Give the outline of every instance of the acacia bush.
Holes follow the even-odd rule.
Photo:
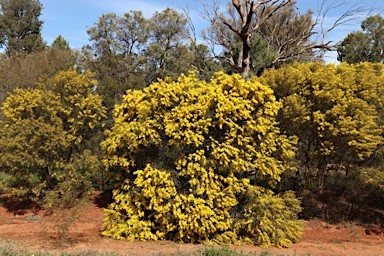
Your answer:
[[[66,71],[62,71],[40,84],[34,89],[16,89],[5,101],[2,108],[5,118],[4,122],[0,122],[0,169],[10,176],[7,186],[8,191],[20,198],[39,201],[50,194],[64,200],[65,194],[69,191],[77,195],[88,193],[92,187],[92,181],[100,172],[100,160],[96,157],[90,141],[101,133],[102,120],[106,115],[101,98],[93,93],[93,88],[96,82],[88,72],[81,74],[71,69]],[[64,207],[71,207],[67,203]]]
[[[286,246],[298,239],[302,233],[302,224],[297,215],[301,209],[299,201],[291,191],[280,195],[274,194],[271,189],[279,182],[281,174],[285,171],[287,162],[294,154],[296,139],[282,134],[277,126],[276,117],[281,104],[277,102],[271,89],[254,80],[248,81],[243,80],[240,75],[229,75],[219,72],[214,75],[209,83],[198,80],[192,72],[187,76],[182,75],[176,82],[169,79],[161,80],[142,90],[127,90],[121,105],[115,106],[113,127],[108,131],[106,140],[101,143],[104,153],[103,161],[107,169],[108,176],[119,184],[113,193],[114,202],[106,209],[102,230],[103,235],[117,239],[140,240],[150,240],[167,239],[183,242],[206,243],[245,243],[249,244]],[[251,179],[247,174],[247,170],[256,170]]]
[[[384,187],[382,166],[383,162],[383,135],[384,65],[379,63],[365,63],[353,64],[341,63],[337,66],[331,64],[315,63],[302,64],[297,63],[277,69],[266,70],[258,80],[271,86],[277,98],[283,105],[277,118],[281,130],[292,136],[296,136],[298,140],[296,157],[293,159],[296,170],[283,173],[284,186],[295,190],[304,197],[309,191],[318,201],[305,207],[309,201],[303,200],[305,214],[322,204],[322,217],[327,218],[327,214],[333,221],[350,220],[356,216],[356,211],[369,207],[383,207],[378,204],[372,205],[371,203],[384,196],[380,188]]]

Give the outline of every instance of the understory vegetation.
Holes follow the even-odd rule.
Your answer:
[[[173,255],[182,256],[271,256],[275,255],[268,252],[256,253],[250,253],[240,252],[221,247],[205,247],[207,248],[200,249],[194,252],[186,252],[180,251]],[[25,250],[18,249],[14,244],[5,241],[1,241],[0,246],[0,255],[7,256],[53,256],[58,254],[54,254],[46,252],[29,252]],[[60,256],[125,256],[121,254],[109,253],[103,253],[91,250],[85,250],[75,253],[61,253]],[[158,253],[158,256],[167,254]],[[289,256],[288,254],[284,256]]]

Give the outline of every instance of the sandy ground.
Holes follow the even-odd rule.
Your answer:
[[[11,241],[21,248],[30,251],[47,251],[56,253],[67,252],[82,252],[87,251],[112,252],[123,255],[177,255],[183,252],[189,252],[201,249],[203,245],[187,244],[180,244],[168,241],[144,242],[136,242],[118,241],[100,236],[100,229],[103,217],[102,208],[94,203],[87,205],[83,211],[79,220],[69,233],[70,241],[64,248],[59,241],[54,229],[55,223],[52,217],[44,212],[16,206],[2,200],[0,204],[0,244],[4,241]],[[367,235],[364,227],[348,224],[335,226],[318,221],[309,221],[306,226],[304,237],[289,248],[280,249],[272,248],[267,249],[251,246],[231,246],[230,248],[240,251],[261,253],[267,251],[277,255],[354,255],[375,256],[384,255],[384,233]]]

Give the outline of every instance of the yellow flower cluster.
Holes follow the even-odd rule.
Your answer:
[[[5,118],[4,125],[0,131],[0,164],[4,170],[12,174],[18,182],[14,190],[15,194],[31,195],[31,197],[40,198],[46,186],[54,186],[50,184],[44,184],[54,180],[55,186],[60,177],[54,177],[56,171],[64,171],[64,165],[72,165],[71,161],[76,159],[69,159],[74,155],[84,153],[86,139],[90,139],[95,133],[96,127],[102,127],[101,119],[106,117],[106,109],[102,105],[101,97],[94,95],[93,88],[95,81],[91,79],[91,73],[81,74],[71,69],[67,71],[61,71],[51,78],[47,79],[35,89],[16,89],[5,101],[2,108]],[[87,175],[83,173],[79,175],[86,179]],[[75,152],[75,148],[79,151]]]
[[[107,138],[102,144],[104,155],[103,161],[111,177],[121,182],[122,186],[113,192],[115,201],[105,212],[103,234],[119,239],[137,240],[158,239],[168,239],[185,242],[224,243],[232,243],[246,241],[242,237],[252,233],[234,229],[236,223],[244,220],[249,209],[257,208],[257,201],[247,201],[247,194],[250,188],[258,188],[257,184],[252,184],[246,173],[249,168],[256,170],[254,180],[267,179],[271,185],[279,181],[281,173],[285,170],[285,160],[293,156],[296,139],[281,135],[275,119],[281,106],[270,88],[254,80],[246,81],[239,75],[229,75],[219,72],[208,83],[197,79],[193,72],[186,76],[182,75],[177,81],[161,80],[140,91],[128,90],[121,105],[115,107],[114,126],[107,133]],[[287,238],[293,241],[299,237],[300,231],[294,227],[289,231],[297,235]],[[271,244],[281,243],[274,237],[274,230],[269,236]],[[248,218],[257,227],[256,219]],[[259,242],[258,238],[251,237],[255,244]],[[297,224],[294,213],[291,220]],[[276,203],[285,205],[282,199]],[[124,180],[123,176],[130,178]]]
[[[83,74],[78,74],[76,70],[71,69],[69,70],[60,72],[51,78],[38,85],[44,90],[50,90],[58,95],[65,114],[65,119],[68,123],[68,130],[75,138],[75,143],[79,144],[83,141],[83,136],[92,130],[101,125],[101,120],[106,117],[106,109],[102,105],[102,98],[98,95],[94,94],[93,89],[97,82],[92,79],[92,74],[88,71]]]
[[[304,154],[312,159],[302,159],[313,166],[317,163],[323,163],[327,161],[351,163],[368,157],[383,143],[382,132],[384,121],[381,115],[384,99],[384,64],[366,63],[352,64],[342,63],[337,66],[330,64],[316,63],[302,64],[296,63],[290,66],[285,66],[278,70],[272,69],[265,72],[259,81],[268,84],[274,89],[277,96],[284,105],[281,111],[280,121],[284,130],[291,135],[297,135],[300,139],[299,144],[310,151]]]
[[[176,195],[176,189],[173,182],[169,178],[169,173],[152,168],[149,164],[145,169],[134,172],[137,176],[134,182],[135,187],[131,187],[128,183],[124,183],[120,189],[114,191],[114,197],[115,201],[104,213],[106,217],[103,223],[103,230],[102,234],[106,236],[110,236],[116,239],[126,239],[131,241],[138,240],[151,240],[166,239],[166,231],[170,232],[176,228],[171,217],[171,211],[173,207],[171,203],[174,199]]]
[[[41,122],[42,121],[46,123],[55,123],[60,121],[57,116],[60,113],[66,112],[60,102],[60,96],[51,91],[45,91],[42,89],[20,89],[18,88],[14,90],[14,94],[10,95],[3,104],[2,108],[5,118],[7,124],[14,123],[27,118],[34,119],[42,118]]]

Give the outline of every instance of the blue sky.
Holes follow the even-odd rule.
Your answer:
[[[42,35],[49,45],[57,36],[62,35],[69,43],[72,48],[80,48],[84,45],[89,44],[88,37],[86,30],[97,22],[99,17],[103,14],[111,12],[121,15],[131,10],[141,10],[148,19],[156,11],[161,11],[168,7],[170,7],[182,13],[182,7],[189,6],[192,20],[198,32],[202,29],[209,26],[199,15],[197,11],[201,6],[197,0],[111,0],[107,1],[99,0],[40,0],[44,8],[40,19],[44,21]],[[341,41],[349,32],[360,29],[361,19],[353,21],[348,25],[340,26],[331,33],[329,35],[327,39],[334,41]],[[347,0],[348,5],[344,5],[329,12],[325,20],[325,24],[330,24],[346,10],[348,6],[360,1],[356,0]],[[304,12],[309,8],[317,12],[319,0],[298,0],[297,5],[300,11]],[[377,8],[384,9],[384,1],[380,0],[367,0],[363,3],[365,7],[375,6]],[[336,53],[328,53],[326,59],[330,62],[336,62]],[[334,3],[334,0],[326,0],[328,5]],[[199,1],[202,2],[212,3],[213,0]],[[228,0],[220,0],[224,4]]]

